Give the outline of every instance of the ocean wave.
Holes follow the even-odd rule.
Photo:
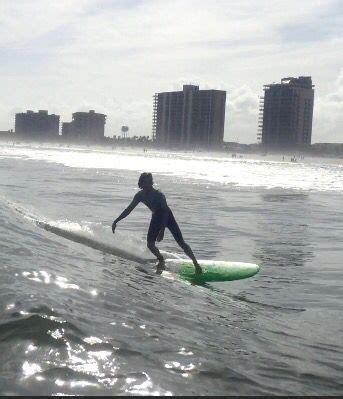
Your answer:
[[[100,223],[86,222],[78,222],[67,220],[47,220],[42,217],[38,216],[35,212],[7,199],[3,199],[3,202],[13,211],[21,216],[29,222],[49,232],[66,239],[89,247],[127,260],[131,260],[141,264],[145,264],[157,260],[147,251],[145,242],[141,241],[130,235],[117,232],[114,237],[109,227],[103,227]],[[160,251],[169,258],[180,258],[177,254],[164,251]]]
[[[0,157],[13,158],[27,160],[38,160],[60,164],[74,168],[111,170],[148,171],[162,175],[174,176],[183,179],[223,184],[236,188],[243,188],[247,189],[256,188],[273,189],[277,188],[307,191],[343,191],[343,174],[341,165],[298,162],[285,162],[261,159],[233,159],[225,155],[220,156],[193,153],[172,153],[152,151],[151,153],[141,153],[136,150],[127,151],[90,149],[71,149],[36,146],[27,147],[23,146],[2,147]]]

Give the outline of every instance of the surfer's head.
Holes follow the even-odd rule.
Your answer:
[[[153,178],[151,173],[149,173],[145,172],[141,174],[138,181],[138,187],[141,189],[147,188],[151,188],[153,185]]]

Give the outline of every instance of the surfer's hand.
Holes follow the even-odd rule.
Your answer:
[[[116,227],[116,222],[114,221],[112,225],[112,231],[114,235]]]
[[[164,236],[164,228],[162,228],[159,232],[157,236],[156,241],[159,242],[163,240]]]

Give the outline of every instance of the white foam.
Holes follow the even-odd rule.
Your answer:
[[[40,160],[61,164],[69,167],[82,168],[104,169],[138,171],[136,172],[146,171],[188,179],[201,180],[245,188],[262,187],[268,189],[276,188],[300,190],[331,191],[343,191],[343,165],[306,163],[302,162],[292,163],[252,159],[233,159],[223,155],[212,155],[197,153],[175,153],[151,151],[144,154],[141,149],[122,151],[117,150],[51,147],[35,146],[1,146],[0,151],[0,157]]]
[[[146,242],[137,237],[132,234],[117,232],[113,235],[111,229],[100,224],[86,221],[80,222],[65,220],[48,220],[42,217],[38,217],[35,213],[16,203],[3,199],[3,202],[13,211],[28,221],[35,224],[47,231],[67,239],[116,256],[142,263],[154,261],[157,260],[146,247]],[[170,253],[165,251],[160,252],[166,257],[176,259],[181,258],[176,254]]]

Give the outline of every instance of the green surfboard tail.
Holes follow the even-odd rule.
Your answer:
[[[182,259],[183,260],[168,259],[166,262],[167,266],[173,271],[180,275],[180,277],[186,280],[199,283],[212,282],[220,282],[238,280],[248,278],[253,276],[259,272],[260,268],[258,265],[249,263],[236,262],[216,261],[200,260],[198,261],[203,271],[202,275],[195,273],[195,269],[193,264],[191,261]]]

